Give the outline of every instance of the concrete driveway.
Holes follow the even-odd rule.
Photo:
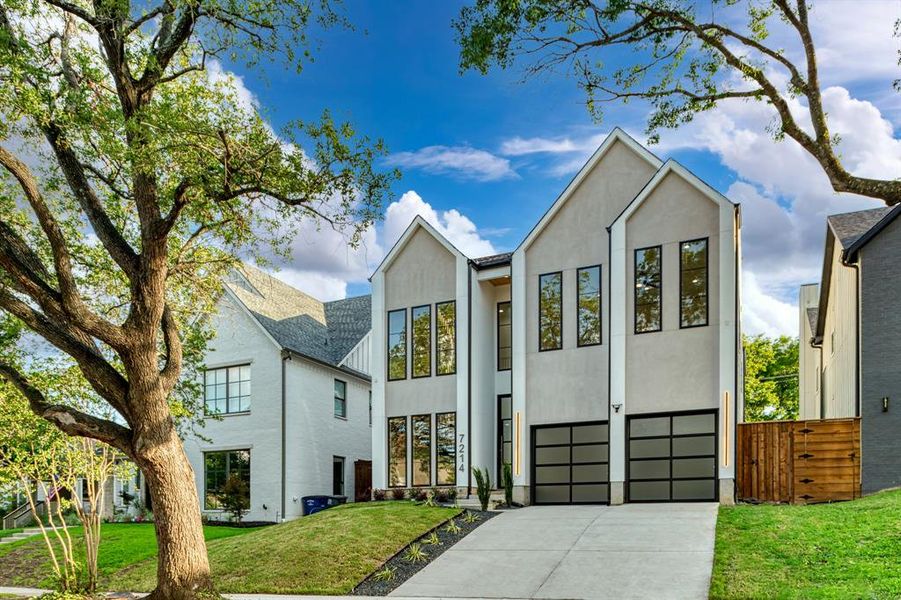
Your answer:
[[[504,513],[488,521],[394,591],[393,596],[410,597],[585,599],[698,599],[707,597],[713,557],[717,505],[712,503],[634,504],[613,507],[599,506],[549,506],[531,507]]]

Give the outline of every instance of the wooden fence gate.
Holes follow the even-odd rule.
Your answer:
[[[739,499],[764,502],[787,502],[802,504],[854,499],[860,497],[860,418],[744,423],[738,425],[736,482]]]

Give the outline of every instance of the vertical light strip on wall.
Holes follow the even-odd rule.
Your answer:
[[[724,443],[723,453],[724,459],[724,466],[729,467],[729,435],[730,431],[729,424],[730,423],[729,416],[729,410],[730,406],[729,399],[729,391],[724,391]]]
[[[521,413],[518,411],[514,413],[515,430],[514,433],[514,474],[518,476],[521,471]]]

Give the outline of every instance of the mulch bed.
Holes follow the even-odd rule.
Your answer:
[[[435,559],[478,527],[499,514],[495,512],[474,510],[467,509],[453,519],[460,528],[459,533],[453,534],[446,531],[447,522],[443,523],[405,547],[382,565],[366,579],[353,589],[351,595],[374,596],[386,596]],[[407,550],[413,543],[419,543],[427,555],[424,561],[412,562],[405,558]],[[394,569],[394,576],[390,581],[377,580],[375,575],[387,568]],[[425,544],[425,539],[431,536],[432,531],[438,534],[439,545]],[[468,511],[480,517],[476,521],[469,523],[463,518]]]

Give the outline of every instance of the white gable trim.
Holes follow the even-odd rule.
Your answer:
[[[350,351],[348,351],[344,357],[339,361],[338,365],[344,365],[348,359],[363,343],[367,341],[367,339],[371,339],[372,330],[370,329],[353,347]]]
[[[373,274],[387,270],[420,228],[425,230],[443,246],[447,250],[456,257],[468,258],[442,235],[420,215],[417,215],[391,249],[373,273]]]
[[[655,169],[659,169],[663,163],[660,159],[617,126],[612,131],[558,197],[547,211],[533,228],[517,249],[527,249],[535,240],[565,204],[588,175],[604,157],[609,150],[617,141],[621,142],[646,161]]]

